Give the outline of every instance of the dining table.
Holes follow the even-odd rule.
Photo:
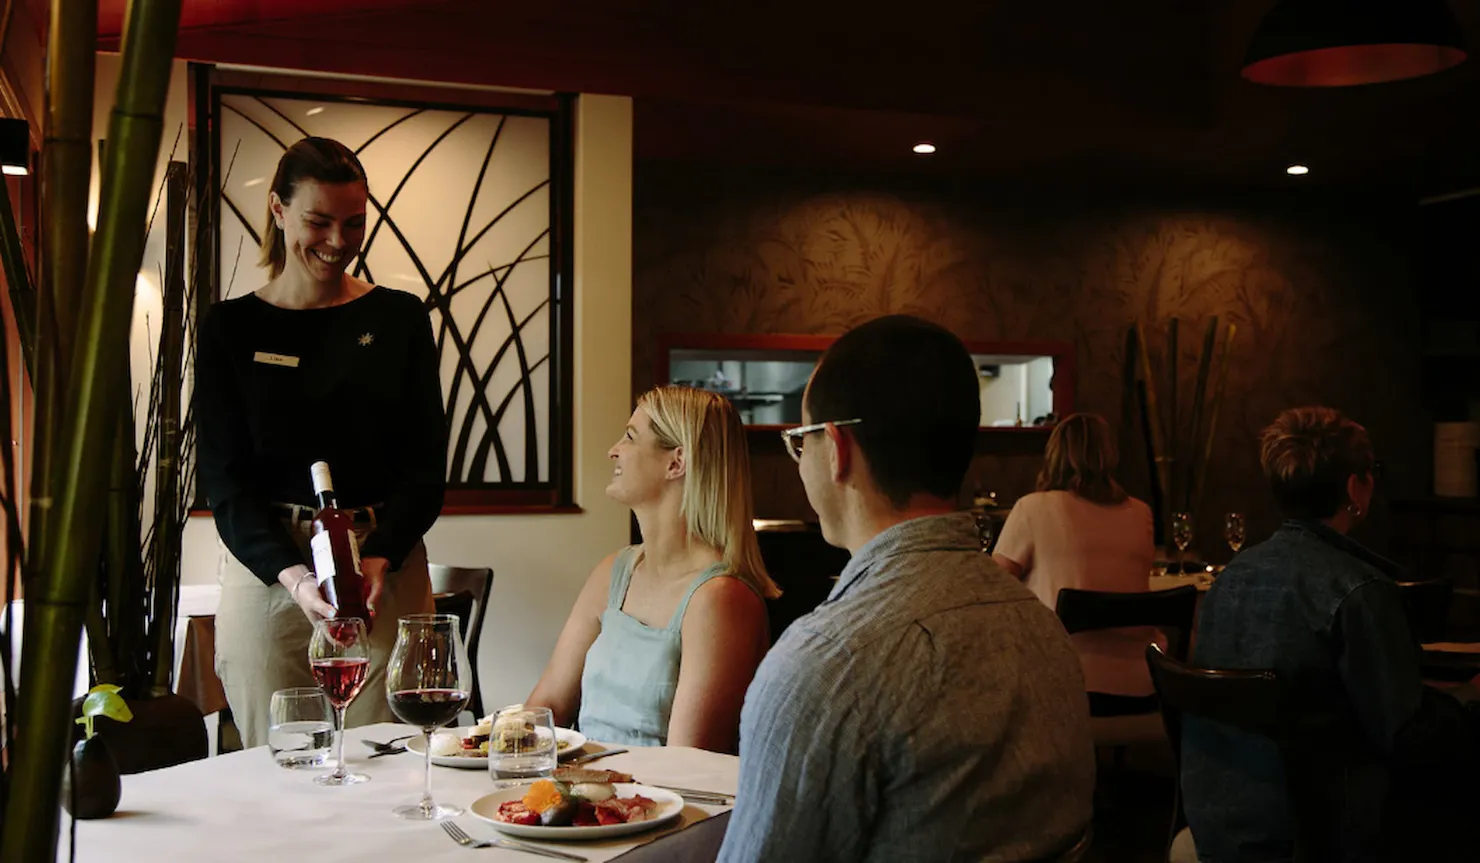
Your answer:
[[[75,857],[70,857],[70,819],[64,812],[57,859],[93,863],[154,863],[158,861],[365,863],[369,861],[535,861],[549,858],[501,848],[469,850],[456,843],[438,823],[403,820],[391,812],[396,806],[419,801],[423,784],[424,757],[408,751],[377,757],[362,741],[384,742],[420,731],[405,725],[387,723],[348,729],[344,749],[347,768],[369,776],[368,783],[326,788],[311,781],[329,767],[291,769],[278,766],[265,746],[123,777],[121,806],[110,818],[76,822]],[[735,795],[738,783],[738,757],[686,747],[631,747],[625,752],[598,759],[584,766],[630,773],[636,782]],[[520,841],[577,855],[592,863],[614,859],[665,836],[676,849],[680,832],[729,811],[729,806],[701,805],[686,799],[677,819],[644,832],[596,840],[544,841],[520,837]],[[437,802],[467,808],[476,800],[497,790],[486,770],[432,766],[432,793]],[[475,840],[498,837],[493,825],[468,812],[452,820]],[[598,743],[587,743],[587,751],[615,748]],[[674,853],[660,859],[685,859],[686,855]]]

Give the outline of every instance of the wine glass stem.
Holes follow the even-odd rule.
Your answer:
[[[424,766],[424,792],[420,805],[423,812],[430,816],[435,806],[431,793],[430,786],[431,747],[432,735],[431,730],[424,730],[425,744],[424,749],[425,753]]]
[[[335,706],[335,714],[337,729],[336,761],[337,765],[334,776],[341,777],[346,775],[343,752],[345,729],[345,706]]]

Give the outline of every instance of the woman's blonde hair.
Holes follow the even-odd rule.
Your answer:
[[[1370,476],[1376,463],[1371,441],[1365,428],[1330,407],[1310,406],[1284,410],[1261,434],[1261,465],[1280,509],[1289,518],[1321,520],[1332,517],[1348,499],[1347,484],[1350,476]]]
[[[1039,491],[1056,490],[1069,491],[1087,500],[1101,504],[1117,504],[1127,499],[1127,494],[1113,476],[1118,462],[1118,452],[1109,424],[1098,414],[1075,413],[1061,420],[1054,429],[1047,444],[1044,464],[1038,476],[1037,487]]]
[[[306,179],[328,184],[360,183],[368,187],[365,171],[355,154],[343,144],[332,139],[308,136],[296,142],[285,151],[278,164],[270,187],[285,207],[289,204],[299,183]],[[272,279],[283,272],[286,260],[285,231],[277,226],[269,194],[266,221],[260,246],[259,266],[267,268]]]
[[[643,394],[636,403],[647,414],[658,442],[665,448],[683,448],[686,467],[681,508],[689,534],[720,551],[728,572],[746,583],[766,599],[775,598],[782,593],[766,572],[754,527],[748,446],[741,420],[729,400],[709,391],[677,386],[659,386]]]

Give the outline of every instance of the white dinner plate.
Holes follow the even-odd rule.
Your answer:
[[[518,825],[497,820],[496,815],[500,804],[521,799],[527,791],[527,787],[508,788],[479,798],[472,803],[468,810],[475,816],[488,822],[501,832],[528,839],[579,840],[607,838],[650,830],[676,819],[685,807],[681,796],[672,792],[638,784],[618,783],[613,786],[619,798],[641,795],[656,802],[659,806],[650,818],[640,821],[598,826],[580,827],[573,826],[557,827]]]
[[[433,764],[454,768],[487,770],[487,755],[461,755],[443,756],[433,755],[431,759]],[[555,728],[557,741],[566,745],[559,750],[559,758],[564,759],[577,754],[587,742],[587,738],[576,731],[559,727]],[[407,741],[407,749],[418,755],[424,754],[425,738],[419,735]],[[443,729],[436,733],[454,732],[461,738],[465,738],[473,731],[472,727],[463,727],[455,729]]]

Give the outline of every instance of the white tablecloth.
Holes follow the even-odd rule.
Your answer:
[[[178,610],[174,632],[174,675],[178,677],[189,617],[196,616],[214,615],[220,603],[221,589],[218,584],[205,585],[187,585],[180,588]],[[22,639],[25,605],[24,600],[16,600],[11,607],[16,634],[12,659],[12,679],[19,685],[22,649]],[[81,640],[74,686],[74,697],[79,697],[86,693],[88,688],[88,672],[87,635],[84,629]],[[4,605],[0,603],[0,635],[4,627]]]
[[[278,767],[263,747],[124,778],[120,810],[110,819],[77,822],[77,860],[83,863],[155,863],[159,861],[361,863],[371,861],[447,861],[454,863],[506,860],[538,861],[550,859],[501,849],[482,849],[472,858],[435,824],[400,820],[390,810],[420,800],[423,761],[413,753],[373,758],[360,739],[386,740],[409,732],[408,726],[386,724],[348,730],[345,745],[346,760],[352,769],[372,776],[370,783],[326,789],[311,782],[319,770],[290,770]],[[729,793],[737,791],[738,758],[693,748],[642,748],[596,761],[592,766],[632,773],[637,781]],[[599,842],[549,842],[549,846],[587,857],[592,863],[609,860],[636,846],[727,809],[689,804],[672,827]],[[432,767],[432,788],[435,799],[467,808],[474,800],[494,790],[487,771]],[[491,826],[468,813],[455,819],[472,837],[485,838],[497,835]],[[58,860],[67,860],[67,819],[64,814]]]

